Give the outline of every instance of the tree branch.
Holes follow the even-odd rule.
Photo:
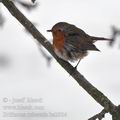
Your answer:
[[[19,11],[12,1],[6,0],[2,0],[2,2],[4,5],[13,16],[28,30],[35,39],[45,47],[63,68],[70,74],[72,69],[74,68],[68,63],[69,62],[64,61],[57,57],[53,50],[51,45],[49,41],[42,35],[28,19]],[[72,77],[77,81],[79,85],[83,87],[96,101],[97,102],[102,106],[104,107],[104,109],[112,114],[114,111],[116,107],[105,95],[101,92],[85,79],[85,77],[76,70],[75,71],[73,75],[72,73]]]
[[[105,116],[105,115],[108,111],[107,112],[104,108],[101,112],[88,119],[89,120],[97,120],[95,119],[102,120]]]

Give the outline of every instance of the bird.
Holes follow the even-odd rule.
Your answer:
[[[95,45],[94,43],[97,41],[101,40],[105,40],[109,41],[112,39],[101,37],[96,37],[88,35],[88,34],[81,29],[72,24],[65,22],[59,22],[55,24],[52,28],[52,29],[46,31],[48,32],[52,32],[53,40],[53,44],[52,42],[53,49],[57,56],[65,61],[69,62],[67,61],[73,62],[78,61],[77,65],[75,66],[75,70],[76,69],[81,60],[82,59],[86,56],[88,55],[88,51],[100,51]]]

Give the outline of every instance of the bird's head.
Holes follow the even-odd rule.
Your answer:
[[[53,48],[61,49],[63,47],[65,38],[65,31],[69,24],[64,22],[60,22],[56,24],[52,27],[52,29],[51,30],[47,30],[48,32],[52,32],[53,38]]]
[[[52,28],[51,30],[47,30],[47,32],[52,32],[53,38],[54,39],[55,38],[59,38],[59,37],[64,35],[65,33],[65,29],[70,25],[68,23],[64,22],[60,22],[56,24],[55,24]]]

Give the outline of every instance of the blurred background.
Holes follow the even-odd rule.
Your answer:
[[[1,105],[0,119],[5,120],[73,120],[86,120],[94,115],[98,113],[103,109],[92,97],[88,95],[84,89],[80,87],[76,81],[59,65],[46,50],[39,45],[36,41],[24,28],[8,11],[1,3],[0,6],[0,73],[0,107]],[[59,22],[64,21],[73,24],[82,29],[87,33],[91,35],[98,36],[102,36],[110,38],[114,38],[113,43],[103,42],[97,42],[96,45],[102,52],[90,52],[88,56],[83,59],[79,64],[78,69],[85,77],[91,83],[107,96],[113,103],[117,105],[120,104],[120,75],[120,35],[114,36],[115,34],[119,33],[120,23],[120,6],[119,8],[120,2],[119,0],[102,0],[98,1],[94,0],[59,0],[61,1],[53,0],[37,0],[34,4],[29,0],[18,0],[14,1],[16,5],[29,20],[33,22],[40,32],[52,43],[52,37],[51,33],[47,33],[46,30],[51,29],[53,25]],[[111,116],[107,113],[103,120],[111,120]],[[27,7],[25,6],[27,3]]]

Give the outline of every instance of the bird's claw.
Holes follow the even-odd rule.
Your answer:
[[[72,68],[70,72],[71,77],[75,72],[77,70],[77,66],[76,66]]]

